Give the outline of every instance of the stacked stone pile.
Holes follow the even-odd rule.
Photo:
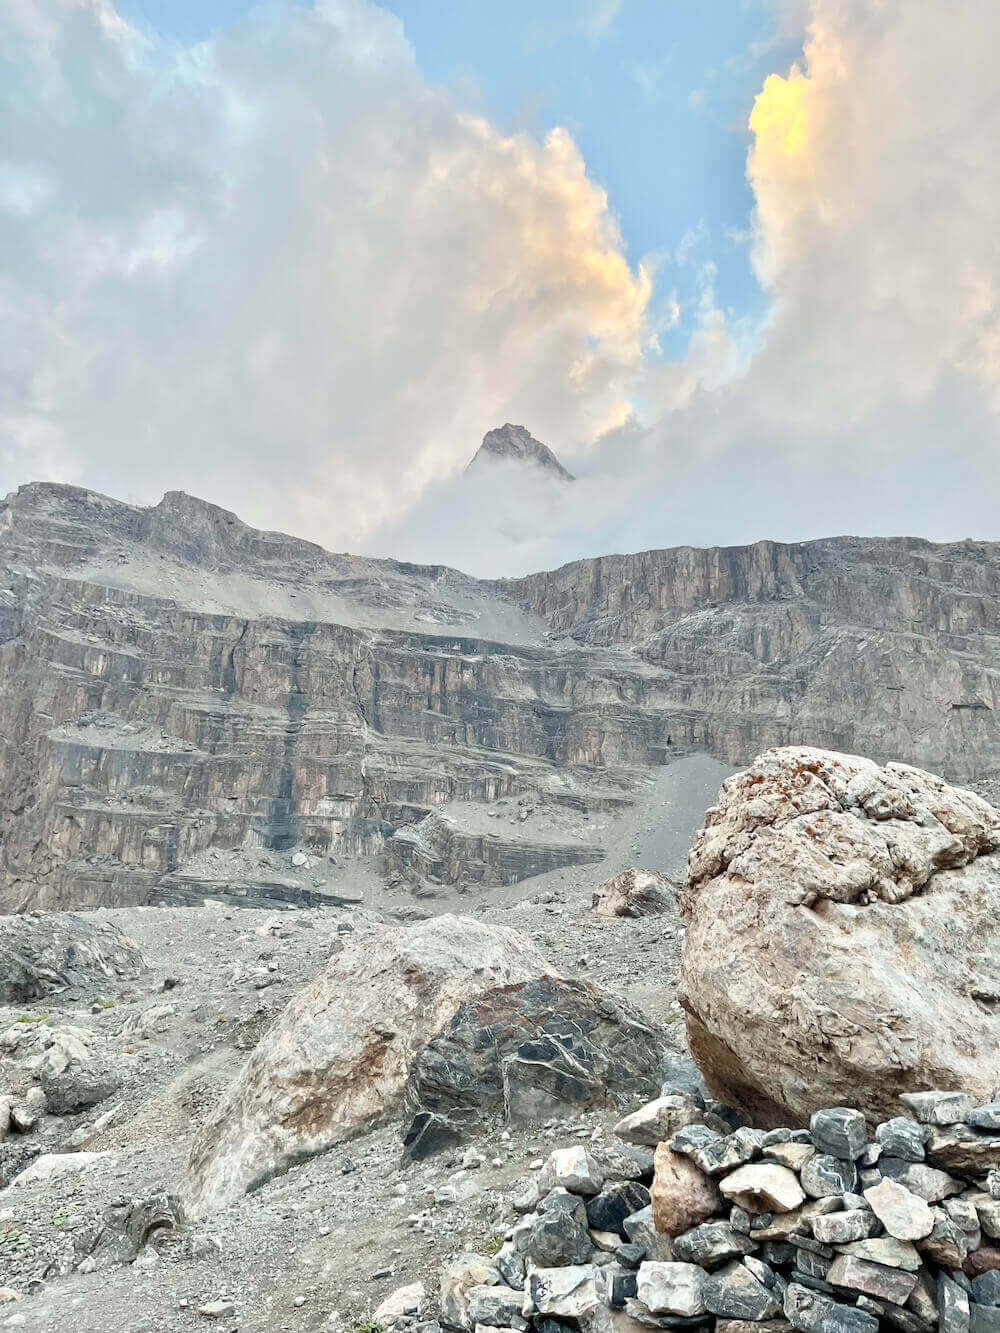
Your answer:
[[[880,1122],[871,1134],[862,1113],[846,1106],[816,1111],[808,1128],[760,1130],[742,1124],[730,1107],[705,1102],[698,1092],[665,1089],[662,1096],[621,1121],[615,1131],[629,1148],[600,1156],[583,1144],[555,1150],[515,1204],[521,1216],[493,1258],[465,1255],[448,1267],[441,1282],[441,1321],[450,1328],[481,1333],[496,1329],[543,1333],[640,1333],[643,1328],[712,1330],[733,1333],[794,1328],[806,1333],[876,1333],[880,1327],[906,1333],[1000,1333],[1000,1100],[978,1107],[965,1093],[927,1091],[902,1096],[907,1113]]]

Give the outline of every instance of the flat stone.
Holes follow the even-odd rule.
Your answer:
[[[942,1273],[938,1276],[937,1293],[937,1304],[939,1315],[939,1333],[969,1333],[970,1313],[970,1305],[969,1296],[958,1283]]]
[[[615,1135],[627,1142],[655,1148],[659,1144],[669,1139],[681,1128],[701,1121],[702,1110],[692,1097],[679,1093],[670,1093],[646,1104],[622,1119],[614,1128]]]
[[[934,1219],[928,1204],[896,1181],[884,1179],[881,1183],[864,1191],[864,1197],[889,1234],[900,1240],[917,1240],[930,1235],[934,1225]]]
[[[668,1236],[677,1236],[714,1216],[721,1210],[722,1200],[716,1184],[701,1172],[687,1156],[675,1152],[665,1142],[657,1147],[654,1162],[654,1178],[651,1190],[651,1201],[654,1221],[658,1230]]]
[[[710,1267],[754,1251],[756,1247],[751,1239],[735,1231],[727,1222],[716,1222],[703,1224],[675,1238],[673,1242],[674,1255],[677,1259]]]
[[[812,1229],[814,1237],[823,1244],[840,1245],[865,1239],[871,1234],[875,1221],[873,1213],[862,1209],[851,1209],[840,1212],[817,1216],[812,1219]]]
[[[771,1215],[767,1225],[753,1228],[753,1237],[758,1240],[784,1240],[793,1235],[808,1235],[811,1231],[812,1219],[817,1216],[831,1214],[841,1210],[841,1197],[827,1196],[822,1198],[808,1200],[799,1207],[787,1213]]]
[[[838,1158],[831,1155],[817,1152],[803,1166],[801,1172],[801,1185],[806,1194],[814,1198],[856,1192],[858,1187],[858,1172],[853,1162]]]
[[[798,1283],[790,1283],[785,1292],[783,1305],[785,1316],[793,1327],[804,1333],[878,1333],[879,1322],[876,1317],[854,1306],[843,1305]]]
[[[776,1143],[765,1146],[762,1151],[763,1158],[767,1161],[772,1161],[784,1166],[798,1173],[805,1164],[814,1154],[816,1150],[814,1145],[788,1141]]]
[[[973,1109],[967,1116],[966,1123],[974,1127],[987,1130],[1000,1130],[1000,1102],[992,1102]]]
[[[915,1247],[909,1241],[902,1241],[888,1236],[860,1240],[839,1246],[838,1252],[872,1262],[913,1272],[919,1271],[920,1257]]]
[[[792,1326],[783,1318],[754,1321],[736,1319],[718,1318],[715,1324],[715,1333],[788,1333]]]
[[[705,1305],[710,1312],[718,1316],[752,1320],[772,1318],[780,1312],[781,1307],[773,1292],[769,1289],[741,1263],[735,1262],[708,1277],[704,1283],[703,1296]]]
[[[912,1162],[893,1157],[883,1156],[879,1163],[879,1171],[883,1177],[893,1179],[929,1203],[934,1203],[962,1191],[964,1185],[946,1172],[922,1162]]]
[[[725,1198],[751,1212],[770,1212],[783,1213],[791,1211],[804,1202],[805,1195],[794,1173],[786,1167],[771,1163],[764,1162],[740,1167],[722,1180],[719,1185],[720,1191]]]
[[[207,1303],[198,1308],[198,1314],[205,1318],[212,1319],[226,1319],[235,1314],[236,1306],[231,1300],[219,1299]]]
[[[833,1285],[858,1291],[903,1305],[916,1284],[916,1275],[897,1268],[891,1268],[841,1253],[832,1263],[827,1273],[827,1281]]]
[[[876,1142],[882,1147],[883,1153],[908,1161],[915,1162],[923,1161],[925,1154],[924,1141],[926,1132],[919,1124],[910,1118],[899,1116],[890,1119],[882,1123],[876,1128],[875,1135]]]
[[[867,1125],[864,1116],[855,1108],[835,1107],[817,1111],[810,1118],[810,1131],[812,1140],[818,1152],[849,1160],[857,1159],[867,1146]]]
[[[969,1114],[975,1107],[975,1101],[967,1094],[960,1091],[929,1091],[901,1094],[899,1100],[910,1111],[919,1123],[929,1125],[951,1125],[965,1123]]]
[[[707,1310],[702,1295],[707,1276],[703,1269],[694,1263],[682,1262],[645,1262],[639,1267],[637,1281],[637,1297],[654,1313],[666,1313],[687,1316],[702,1314]]]
[[[954,1125],[940,1128],[930,1127],[926,1147],[927,1158],[932,1164],[950,1172],[979,1174],[1000,1165],[1000,1135],[978,1130],[966,1125]]]

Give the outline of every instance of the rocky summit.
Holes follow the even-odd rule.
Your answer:
[[[573,481],[574,477],[560,462],[550,448],[533,437],[524,426],[507,424],[487,432],[479,448],[466,468],[466,473],[477,472],[495,462],[513,462],[542,472],[548,476],[564,482]]]
[[[852,539],[604,557],[517,580],[476,581],[454,571],[330,554],[177,492],[147,510],[67,486],[27,486],[0,508],[0,711],[0,1255],[0,1327],[40,1333],[182,1333],[211,1326],[248,1333],[786,1333],[1000,1333],[1000,831],[995,633],[1000,597],[998,547]],[[543,446],[506,426],[485,451],[533,467]]]

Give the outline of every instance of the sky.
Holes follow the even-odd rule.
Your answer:
[[[178,488],[231,508],[253,525],[295,532],[328,546],[507,576],[610,550],[803,539],[847,532],[950,540],[1000,538],[1000,180],[994,158],[1000,134],[1000,10],[992,0],[935,0],[665,0],[271,0],[10,0],[0,25],[0,491],[33,480],[65,480],[145,505]],[[462,477],[483,433],[507,420],[527,425],[579,478],[565,487],[516,466]]]

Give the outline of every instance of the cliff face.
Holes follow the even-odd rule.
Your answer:
[[[584,562],[522,580],[483,584],[450,570],[332,555],[297,539],[251,530],[225,511],[177,493],[147,511],[71,487],[32,484],[0,505],[0,910],[163,900],[175,892],[187,861],[210,848],[302,846],[408,868],[423,848],[436,876],[505,883],[554,865],[595,859],[570,831],[532,841],[448,824],[414,837],[415,826],[440,807],[472,809],[527,791],[582,818],[630,799],[648,768],[691,746],[740,763],[771,743],[802,742],[923,763],[952,777],[969,778],[999,768],[1000,547],[840,539],[788,547],[769,543],[725,551],[673,550]]]

